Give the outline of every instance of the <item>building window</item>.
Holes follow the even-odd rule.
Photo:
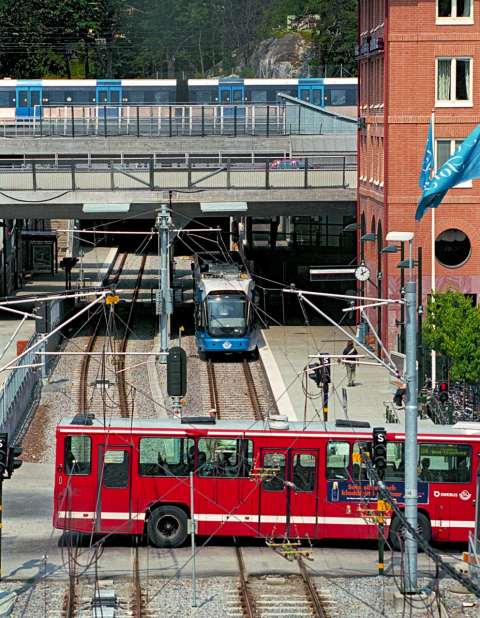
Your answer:
[[[436,0],[437,7],[436,20],[438,24],[444,24],[473,23],[473,5],[472,0]]]
[[[458,147],[463,143],[463,139],[437,139],[436,142],[436,166],[437,170],[453,155]],[[471,179],[466,181],[458,184],[453,188],[472,188],[472,183]]]
[[[436,106],[448,106],[457,104],[462,105],[472,105],[471,95],[472,87],[471,81],[472,71],[472,58],[438,58],[436,76],[437,86],[436,90],[437,94]]]
[[[444,231],[436,238],[435,247],[435,255],[439,262],[444,266],[452,268],[461,266],[467,261],[471,253],[471,244],[467,235],[462,230],[450,228]]]

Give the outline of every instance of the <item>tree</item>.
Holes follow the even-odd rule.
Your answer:
[[[425,343],[448,358],[450,366],[450,376],[452,380],[470,383],[480,382],[480,309],[473,306],[471,299],[458,292],[450,291],[443,293],[438,293],[429,301],[423,329],[423,335]]]

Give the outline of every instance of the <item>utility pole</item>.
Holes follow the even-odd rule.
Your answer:
[[[157,298],[157,312],[159,316],[160,344],[160,362],[167,363],[167,357],[169,338],[169,322],[170,316],[173,312],[173,295],[170,286],[170,274],[169,243],[170,239],[169,224],[169,213],[166,204],[162,204],[160,212],[157,216],[156,226],[159,232],[158,236],[159,238],[159,286]]]
[[[417,374],[416,359],[417,355],[416,311],[417,305],[416,282],[410,278],[405,287],[406,321],[406,381],[407,385],[405,417],[405,516],[412,529],[417,531],[417,488],[418,484],[417,473]],[[412,595],[417,592],[417,539],[406,529],[405,551],[404,592]]]

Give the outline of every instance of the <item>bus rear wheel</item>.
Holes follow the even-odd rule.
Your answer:
[[[187,537],[187,526],[188,520],[187,516],[183,510],[174,506],[160,506],[152,512],[147,524],[147,532],[149,540],[154,546],[161,548],[175,548],[181,546],[185,541]]]
[[[402,522],[398,517],[394,517],[390,529],[389,538],[390,542],[395,550],[399,551],[404,547],[405,539],[405,527]],[[430,543],[432,534],[430,521],[423,513],[419,512],[417,516],[417,530],[420,536],[428,543]]]

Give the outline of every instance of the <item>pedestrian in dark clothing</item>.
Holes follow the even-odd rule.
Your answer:
[[[348,386],[355,386],[355,376],[357,361],[356,357],[358,356],[358,353],[353,342],[354,341],[349,341],[343,351],[343,356],[348,357],[352,357],[351,360],[348,358],[344,358],[343,361],[346,367]]]

